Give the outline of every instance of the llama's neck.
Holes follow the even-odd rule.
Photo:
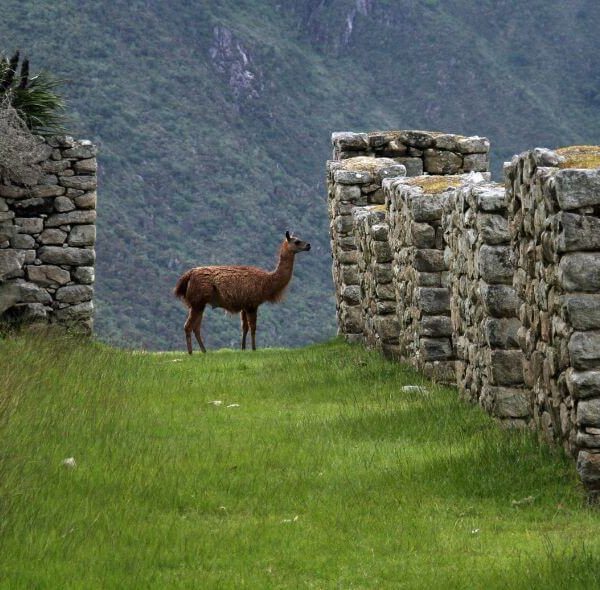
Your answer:
[[[278,299],[292,278],[295,255],[288,247],[286,242],[284,241],[280,248],[278,265],[275,270],[269,273],[267,285],[267,294],[269,299]]]

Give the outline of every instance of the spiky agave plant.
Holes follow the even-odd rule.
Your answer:
[[[19,69],[20,54],[18,50],[10,59],[0,56],[0,98],[7,96],[11,104],[30,130],[39,135],[47,135],[63,133],[65,120],[64,113],[65,108],[64,99],[55,91],[63,82],[44,72],[40,72],[37,76],[30,77],[28,58],[23,60]]]

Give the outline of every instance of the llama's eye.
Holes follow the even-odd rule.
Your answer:
[[[300,243],[300,241],[298,240],[296,240],[294,241],[295,245],[299,245]]]

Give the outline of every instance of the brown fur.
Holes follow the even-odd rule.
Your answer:
[[[206,351],[200,335],[202,315],[206,305],[223,308],[229,312],[241,314],[242,339],[242,349],[245,349],[246,335],[250,328],[253,349],[255,349],[256,316],[258,307],[265,302],[275,303],[281,300],[292,276],[295,256],[296,252],[310,250],[310,245],[286,233],[286,238],[281,244],[278,264],[275,270],[270,272],[253,266],[213,266],[193,268],[182,275],[175,286],[174,295],[182,299],[190,310],[184,329],[189,353],[191,354],[191,335],[193,331],[202,351]]]

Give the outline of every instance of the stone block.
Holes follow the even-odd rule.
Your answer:
[[[507,219],[504,216],[496,214],[482,214],[477,216],[476,224],[481,238],[485,244],[494,245],[505,243],[510,241],[510,236]]]
[[[580,400],[577,405],[576,418],[578,426],[585,426],[600,427],[600,398],[593,398],[595,399]]]
[[[443,175],[456,174],[460,172],[462,167],[463,161],[462,157],[458,154],[449,151],[433,149],[427,149],[424,154],[424,170],[430,174],[435,175]]]
[[[565,314],[566,320],[574,329],[583,331],[588,330],[600,329],[600,294],[567,294],[562,297],[562,304]]]
[[[68,237],[68,243],[72,246],[85,246],[94,245],[96,238],[96,225],[75,225],[71,230]]]
[[[31,249],[35,247],[35,239],[31,235],[25,234],[16,234],[11,238],[10,243],[12,248],[21,249]]]
[[[93,250],[81,248],[69,247],[44,246],[39,249],[38,254],[39,259],[46,263],[56,265],[88,266],[94,263],[95,259],[95,254]]]
[[[68,212],[73,210],[76,208],[74,202],[70,198],[63,196],[57,197],[54,201],[54,210],[58,212]]]
[[[88,158],[86,159],[80,160],[73,163],[73,169],[76,174],[95,174],[97,171],[97,162],[96,158]]]
[[[557,172],[554,177],[556,190],[556,194],[559,205],[563,210],[571,210],[600,204],[600,169],[564,169]]]
[[[17,226],[20,233],[31,234],[31,235],[40,233],[43,229],[43,219],[39,218],[22,218],[18,217],[20,218],[15,218],[15,225]]]
[[[369,146],[369,136],[365,133],[341,132],[333,132],[331,138],[332,143],[338,150],[366,150]]]
[[[489,170],[489,158],[488,154],[478,153],[474,154],[468,154],[464,156],[463,160],[463,164],[462,168],[465,173],[470,172],[485,172]]]
[[[447,196],[443,194],[430,195],[428,194],[411,194],[407,200],[414,221],[419,222],[428,222],[441,220],[444,208],[447,201]]]
[[[60,302],[67,303],[82,303],[80,302],[91,300],[93,295],[93,288],[88,285],[67,285],[56,290],[55,299]]]
[[[46,227],[50,228],[57,227],[64,225],[83,224],[93,224],[96,219],[96,210],[75,210],[65,213],[60,213],[52,215],[46,220]]]
[[[54,317],[57,321],[66,323],[73,322],[77,322],[89,319],[92,316],[94,307],[92,301],[87,301],[82,303],[65,307],[54,312]]]
[[[587,488],[591,490],[596,490],[600,488],[600,454],[582,450],[578,452],[577,465],[577,471],[582,481]]]
[[[484,395],[492,400],[492,413],[496,416],[502,418],[525,418],[531,415],[530,404],[530,394],[528,390],[517,388],[503,387],[487,386]]]
[[[493,283],[512,284],[513,274],[514,270],[511,261],[511,251],[509,246],[496,246],[482,245],[479,251],[479,272],[484,281],[488,283]]]
[[[354,171],[342,169],[334,171],[334,181],[339,184],[350,185],[365,185],[373,183],[373,176],[367,171]]]
[[[600,331],[589,331],[585,332],[574,332],[569,341],[568,348],[571,364],[575,369],[586,371],[594,369],[600,370]]]
[[[415,252],[413,265],[415,269],[421,272],[441,272],[447,269],[447,266],[444,257],[444,253],[442,250],[430,249],[420,249]]]
[[[503,349],[518,348],[519,344],[518,339],[518,332],[521,325],[520,321],[516,318],[487,318],[483,323],[482,328],[487,344],[490,348],[499,348]]]
[[[490,380],[493,385],[515,385],[523,383],[523,369],[522,365],[523,357],[523,353],[519,350],[492,350],[488,351],[489,357],[488,365],[491,373]]]
[[[65,241],[67,237],[67,233],[59,229],[45,229],[38,237],[38,242],[43,245],[62,245]]]
[[[419,176],[423,175],[424,170],[423,165],[423,161],[421,158],[413,157],[399,157],[395,158],[398,163],[403,165],[406,170],[406,177],[412,177]]]
[[[600,250],[600,219],[596,217],[585,215],[580,215],[563,211],[553,218],[552,223],[556,240],[556,248],[558,252],[568,252],[586,250]]]
[[[482,212],[496,212],[505,210],[507,205],[507,201],[504,189],[482,186],[473,188],[473,194],[475,198],[478,209]]]
[[[0,252],[0,280],[12,277],[21,270],[25,261],[26,255],[24,250],[2,249]]]
[[[71,281],[71,276],[68,271],[54,265],[40,265],[36,266],[27,266],[27,275],[29,280],[34,283],[42,286],[63,285]]]
[[[347,285],[342,288],[341,292],[341,296],[344,301],[350,305],[356,305],[360,303],[362,297],[361,288],[357,285]]]
[[[458,141],[459,151],[463,154],[469,154],[488,153],[490,148],[490,143],[488,139],[484,137],[474,136],[470,137],[466,137]]]
[[[95,209],[96,207],[97,195],[95,191],[92,191],[75,197],[74,200],[76,206],[81,209]]]
[[[59,185],[66,188],[77,189],[75,190],[91,191],[95,190],[97,186],[97,180],[95,176],[59,176]]]
[[[450,297],[449,290],[445,288],[419,287],[416,291],[416,300],[417,298],[419,308],[426,314],[431,315],[442,315],[448,313],[450,308]]]
[[[72,271],[72,275],[75,281],[82,284],[93,284],[95,277],[95,272],[94,267],[89,266],[79,266]]]
[[[355,203],[362,199],[362,193],[360,187],[355,185],[338,184],[335,186],[334,193],[337,200],[344,201]],[[83,196],[78,198],[83,198]]]
[[[501,284],[487,284],[484,282],[480,282],[479,287],[481,297],[486,313],[493,317],[499,318],[506,317],[515,317],[517,313],[520,301],[513,287]]]
[[[449,316],[437,315],[430,315],[426,316],[423,316],[420,321],[420,335],[423,336],[439,338],[440,337],[449,337],[453,334],[451,318]]]
[[[419,340],[419,352],[422,359],[427,362],[432,361],[443,361],[452,359],[454,355],[450,339],[446,338],[427,338],[421,337]]]
[[[433,226],[427,223],[411,223],[411,229],[412,243],[418,248],[433,248],[436,240],[435,230]]]

